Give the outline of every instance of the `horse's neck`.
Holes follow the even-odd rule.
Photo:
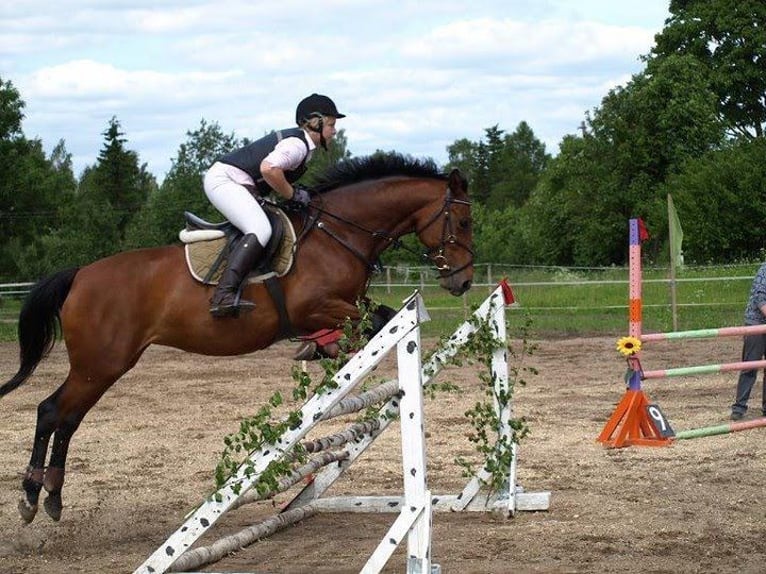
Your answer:
[[[425,180],[399,179],[393,179],[365,184],[357,189],[340,190],[336,204],[342,213],[337,214],[372,231],[381,231],[395,238],[414,231],[416,226],[416,213],[439,198],[435,187]]]

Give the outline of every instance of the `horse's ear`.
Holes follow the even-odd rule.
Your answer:
[[[450,172],[448,178],[448,185],[451,190],[456,193],[462,192],[467,193],[468,182],[466,178],[462,174],[458,168],[453,168]]]

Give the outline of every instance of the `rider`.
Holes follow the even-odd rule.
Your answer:
[[[215,317],[237,316],[239,312],[252,310],[256,304],[238,298],[240,286],[248,274],[261,259],[272,232],[268,219],[254,196],[267,193],[272,190],[284,198],[306,205],[311,199],[306,189],[294,188],[292,184],[303,175],[317,145],[327,149],[327,144],[336,134],[336,120],[344,117],[329,97],[314,93],[300,101],[296,110],[296,122],[298,127],[279,130],[221,157],[209,168],[204,178],[204,190],[211,203],[235,226],[243,233],[243,237],[229,255],[227,268],[223,273],[211,300],[210,312]]]

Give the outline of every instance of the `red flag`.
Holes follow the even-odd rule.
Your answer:
[[[507,278],[503,278],[500,283],[501,288],[504,299],[504,305],[509,306],[516,302],[512,289],[510,285],[507,281]]]
[[[637,219],[638,226],[639,242],[643,242],[650,239],[649,233],[644,223],[642,217]]]

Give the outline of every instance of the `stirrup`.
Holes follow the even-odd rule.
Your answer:
[[[209,311],[212,316],[217,318],[234,317],[238,317],[240,313],[245,313],[253,311],[256,306],[256,304],[248,300],[241,299],[238,293],[231,303],[226,303],[225,299],[216,304],[211,304]]]

